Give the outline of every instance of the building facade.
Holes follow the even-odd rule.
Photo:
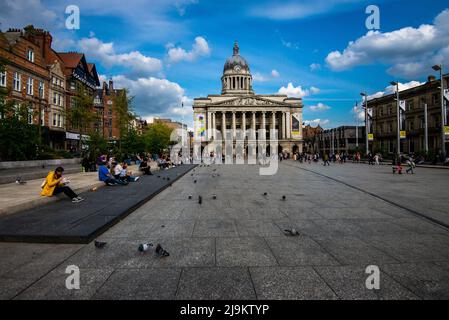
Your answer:
[[[324,154],[332,154],[341,153],[351,154],[357,151],[363,152],[364,154],[366,144],[365,143],[365,127],[347,126],[342,126],[337,128],[325,130],[317,134],[317,142],[318,148],[317,152]]]
[[[239,53],[239,46],[235,43],[232,56],[225,63],[221,79],[222,91],[220,95],[210,95],[206,97],[194,99],[193,109],[194,113],[194,133],[196,141],[201,141],[204,145],[211,141],[231,139],[235,142],[237,137],[237,130],[246,134],[248,129],[256,130],[256,136],[248,139],[253,140],[259,139],[257,131],[264,128],[269,142],[270,129],[277,129],[279,145],[278,151],[297,152],[302,152],[303,148],[302,121],[302,100],[298,98],[290,98],[285,95],[258,95],[254,93],[252,77],[248,63]],[[225,135],[226,131],[231,132],[229,136]],[[223,138],[217,137],[219,131]]]
[[[59,52],[58,55],[64,63],[64,69],[66,93],[66,113],[70,112],[69,108],[74,108],[77,102],[76,97],[78,93],[78,90],[82,89],[89,95],[93,97],[99,84],[100,86],[98,75],[95,66],[92,64],[88,64],[84,54],[75,52]],[[80,152],[79,145],[80,133],[76,126],[69,121],[66,121],[66,147],[68,150]],[[86,131],[81,140],[86,140],[89,138]]]
[[[427,105],[427,118],[428,138],[427,140],[428,150],[438,153],[442,146],[441,131],[443,129],[441,125],[441,100],[440,81],[431,75],[425,84],[406,90],[399,92],[399,100],[403,102],[405,110],[400,118],[400,131],[405,132],[405,138],[401,139],[400,148],[400,152],[410,154],[425,151],[426,147],[425,134],[426,121],[425,111]],[[368,108],[373,110],[372,127],[374,139],[370,147],[375,152],[381,152],[385,154],[397,154],[397,111],[396,92],[379,98],[368,101]],[[448,81],[449,75],[444,75],[444,88],[448,89]],[[446,139],[446,147],[449,143]]]
[[[48,106],[50,73],[42,51],[40,45],[35,36],[36,32],[43,32],[43,30],[35,29],[30,25],[23,30],[19,29],[10,29],[5,32],[0,32],[0,56],[5,64],[5,71],[0,74],[0,86],[8,89],[8,99],[13,100],[16,106],[22,105],[28,108],[27,122],[30,124],[40,125],[43,127],[48,126],[49,120]]]
[[[319,124],[317,127],[313,127],[309,125],[307,125],[303,127],[304,144],[304,152],[309,153],[314,153],[319,151],[319,144],[318,135],[320,135],[324,130]]]

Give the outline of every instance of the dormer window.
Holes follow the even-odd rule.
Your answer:
[[[27,53],[27,57],[28,61],[35,63],[34,62],[34,51],[32,49],[28,49]]]

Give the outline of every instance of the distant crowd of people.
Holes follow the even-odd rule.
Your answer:
[[[81,165],[84,172],[94,172],[98,171],[98,179],[103,182],[108,186],[124,186],[130,183],[139,181],[140,177],[134,174],[129,168],[133,160],[138,167],[138,169],[144,175],[153,175],[151,168],[153,163],[161,170],[166,170],[175,165],[170,159],[169,155],[153,156],[150,154],[140,154],[133,157],[125,157],[125,161],[118,161],[115,156],[102,154],[94,162],[87,154],[82,160]],[[67,178],[63,177],[64,167],[57,167],[54,171],[50,171],[41,186],[41,196],[51,197],[58,194],[63,193],[72,200],[73,203],[78,203],[84,200],[69,187],[70,182]]]

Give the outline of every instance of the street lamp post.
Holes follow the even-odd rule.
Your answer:
[[[397,82],[392,82],[390,83],[392,86],[396,86],[396,91],[397,97],[396,95],[397,105],[397,155],[399,159],[399,157],[401,153],[401,149],[400,144],[401,140],[400,135],[400,110],[399,91],[399,83]]]
[[[441,103],[441,139],[442,143],[441,150],[444,157],[446,157],[445,138],[445,116],[446,118],[444,99],[444,86],[443,71],[443,67],[441,63],[440,65],[436,65],[432,67],[433,70],[441,72],[440,73],[440,77]]]
[[[364,99],[365,121],[365,137],[366,151],[366,155],[370,154],[369,153],[369,141],[368,136],[369,132],[368,115],[368,98],[366,93],[361,93],[361,95]]]

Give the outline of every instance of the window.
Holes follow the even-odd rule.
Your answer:
[[[63,127],[62,122],[62,117],[59,113],[58,115],[58,127],[62,127],[61,128]]]
[[[71,81],[70,84],[70,89],[72,90],[76,90],[76,85],[74,81]]]
[[[384,110],[382,106],[379,111],[381,118],[384,114]]]
[[[31,106],[29,108],[28,106],[27,119],[28,124],[33,124],[33,110]]]
[[[34,51],[32,49],[28,49],[27,56],[27,58],[29,61],[34,63]]]
[[[34,80],[30,77],[29,76],[27,83],[27,94],[29,95],[33,95],[33,86]]]
[[[56,105],[57,103],[57,93],[55,92],[53,92],[53,104]]]
[[[15,91],[19,91],[20,93],[21,89],[21,75],[16,72],[14,73],[13,88]]]
[[[58,95],[59,99],[59,104],[58,102],[59,106],[63,107],[62,106],[64,105],[63,101],[64,102],[63,96],[60,94]]]
[[[57,125],[57,114],[55,113],[53,113],[53,117],[52,122],[54,127],[58,126]]]
[[[40,121],[40,125],[43,126],[44,126],[45,122],[45,110],[43,107],[41,111]]]
[[[43,99],[45,99],[45,86],[44,82],[40,81],[39,84],[39,97]]]
[[[440,100],[440,95],[438,94],[433,94],[432,97],[432,104],[435,105],[439,104]]]
[[[414,109],[414,100],[410,99],[412,100],[408,100],[407,103],[407,111],[410,111]]]
[[[424,105],[427,104],[427,97],[421,97],[420,102],[420,107],[423,108],[424,108]]]
[[[0,72],[0,86],[5,87],[6,87],[7,79],[6,71],[2,72]]]

